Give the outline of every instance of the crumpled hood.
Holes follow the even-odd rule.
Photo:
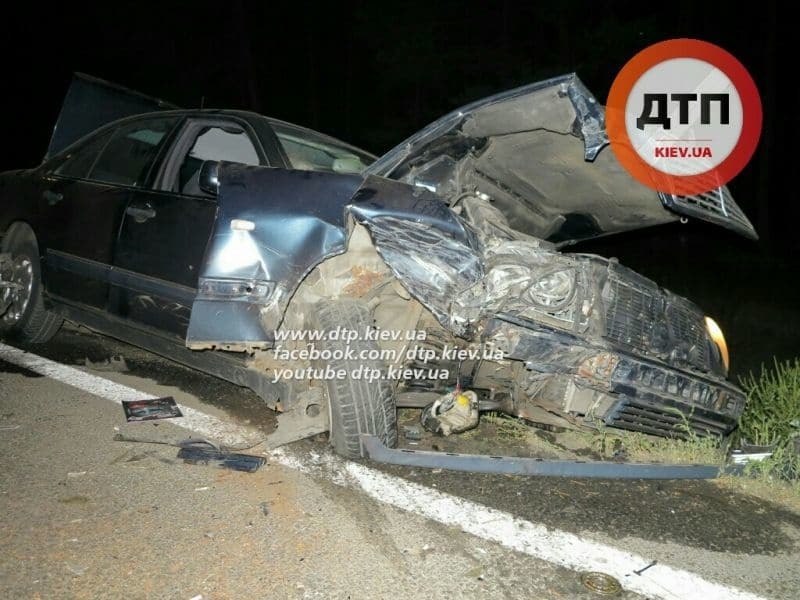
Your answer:
[[[490,200],[505,216],[512,227],[524,233],[562,245],[600,236],[678,220],[683,215],[713,222],[752,238],[757,238],[752,226],[724,187],[697,197],[687,198],[659,194],[640,184],[623,169],[609,148],[604,126],[604,110],[574,73],[502,93],[471,104],[442,117],[384,155],[368,169],[368,173],[396,179],[433,191],[454,205],[466,195],[476,195]]]

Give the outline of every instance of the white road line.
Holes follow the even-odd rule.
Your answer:
[[[377,501],[417,514],[446,525],[453,526],[483,539],[489,540],[516,551],[577,571],[600,571],[615,577],[625,589],[659,600],[761,600],[761,596],[709,581],[693,573],[659,564],[654,565],[638,575],[633,572],[652,563],[653,559],[629,553],[601,543],[584,539],[570,533],[548,528],[489,507],[387,474],[359,463],[344,460],[332,454],[298,456],[285,449],[273,450],[273,461],[312,475],[326,477],[338,485],[361,489]]]
[[[127,401],[157,398],[158,397],[138,390],[28,352],[17,348],[0,343],[0,359],[82,390],[91,394],[120,404],[123,400]],[[252,435],[248,435],[242,427],[184,405],[179,405],[184,416],[179,418],[170,418],[169,422],[180,427],[194,432],[228,446],[240,446],[254,443]]]
[[[271,452],[272,459],[279,464],[311,475],[324,477],[339,485],[360,489],[375,500],[447,525],[455,526],[466,532],[516,551],[571,569],[581,571],[601,571],[618,579],[625,589],[659,600],[762,600],[758,595],[709,581],[691,572],[657,564],[637,576],[634,571],[650,564],[651,559],[528,521],[504,512],[389,475],[364,465],[344,460],[330,453],[301,456],[288,449],[279,449]],[[113,402],[155,397],[132,388],[0,343],[0,359],[12,363]],[[169,420],[182,427],[229,445],[236,445],[247,437],[244,429],[192,408],[181,406],[185,418]]]

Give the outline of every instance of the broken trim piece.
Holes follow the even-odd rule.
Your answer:
[[[371,460],[388,464],[484,473],[560,477],[603,478],[612,479],[712,479],[719,476],[721,469],[713,465],[681,465],[579,461],[548,460],[533,458],[494,456],[448,453],[399,449],[390,449],[374,436],[362,435],[362,444]]]

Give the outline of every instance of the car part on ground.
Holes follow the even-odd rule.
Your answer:
[[[426,430],[445,436],[461,433],[477,427],[479,420],[479,403],[477,394],[472,391],[456,391],[444,395],[422,410],[420,421]]]
[[[224,451],[204,441],[194,441],[190,443],[183,444],[177,455],[178,459],[183,459],[184,463],[190,464],[211,465],[222,468],[253,473],[266,463],[266,458],[246,454]]]
[[[378,462],[389,464],[417,467],[486,473],[538,476],[620,479],[709,479],[718,477],[723,470],[717,465],[680,465],[624,463],[619,462],[547,460],[535,458],[476,455],[389,448],[374,436],[365,435],[361,440],[369,458]]]

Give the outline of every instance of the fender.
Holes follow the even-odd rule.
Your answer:
[[[322,261],[346,251],[350,217],[367,228],[381,257],[412,294],[432,310],[442,322],[449,320],[447,306],[454,294],[480,280],[483,272],[476,241],[464,224],[440,198],[427,191],[381,177],[291,170],[223,163],[220,168],[217,216],[199,276],[198,292],[193,304],[186,344],[191,349],[218,348],[237,352],[271,347],[291,296],[308,273]]]

